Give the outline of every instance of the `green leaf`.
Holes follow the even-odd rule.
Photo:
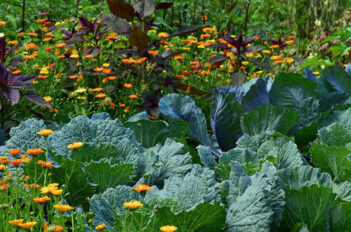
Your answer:
[[[0,149],[2,154],[6,154],[10,150],[16,148],[20,148],[22,152],[26,151],[28,149],[37,148],[46,148],[45,138],[43,136],[36,134],[42,129],[46,129],[46,126],[42,120],[31,119],[23,121],[16,127],[12,127],[9,134],[11,138],[6,142],[6,146]]]
[[[244,114],[241,119],[241,127],[244,133],[252,136],[259,133],[267,131],[271,132],[272,131],[277,131],[282,133],[287,134],[292,127],[298,120],[300,116],[296,113],[278,106],[270,105],[264,105],[248,113]]]
[[[202,203],[197,205],[191,209],[174,214],[170,208],[166,207],[157,208],[155,215],[156,224],[155,231],[158,231],[161,226],[168,225],[174,225],[179,229],[176,231],[185,232],[221,232],[225,225],[225,209],[219,204]]]
[[[245,172],[242,166],[239,162],[232,162],[232,165],[230,174],[230,178],[228,182],[229,184],[228,198],[227,199],[228,203],[230,204],[236,201],[236,199],[244,193],[247,188],[251,183],[251,179],[250,178]]]
[[[299,189],[304,186],[309,186],[314,184],[327,187],[331,187],[332,183],[331,176],[327,173],[323,173],[319,172],[319,169],[311,167],[312,166],[294,166],[296,167],[292,167],[284,169],[278,171],[278,173],[282,187],[285,189]]]
[[[341,202],[332,208],[330,212],[330,231],[333,232],[346,232],[350,231],[351,217],[351,203],[349,202]]]
[[[82,206],[85,211],[89,210],[89,204],[87,198],[92,196],[96,192],[96,187],[92,185],[88,182],[88,174],[84,172],[82,168],[82,164],[73,160],[67,159],[63,159],[61,155],[56,156],[52,155],[55,162],[59,163],[61,167],[54,167],[51,172],[52,174],[53,182],[59,183],[60,186],[65,185],[65,198],[70,205],[75,206]]]
[[[329,146],[345,146],[346,144],[351,142],[351,131],[343,126],[343,125],[338,123],[334,123],[324,128],[323,128],[318,131],[318,136],[321,142]]]
[[[290,167],[299,166],[303,165],[304,163],[301,155],[295,143],[283,137],[279,137],[265,142],[261,145],[257,152],[258,157],[264,157],[271,156],[275,158],[274,164],[277,169],[282,169]]]
[[[299,75],[294,73],[280,73],[274,80],[272,87],[269,93],[270,104],[276,105],[283,106],[290,109],[295,109],[296,105],[303,101],[306,98],[315,96],[314,91],[317,85],[311,80],[303,78]]]
[[[284,192],[279,185],[276,170],[270,163],[265,162],[260,172],[251,177],[251,183],[241,195],[236,198],[236,201],[229,204],[227,211],[227,216],[226,220],[228,225],[228,231],[269,231],[279,225],[282,213],[283,213],[284,199]],[[232,202],[235,198],[231,198]]]
[[[68,123],[63,126],[61,130],[57,131],[49,136],[48,139],[49,144],[53,149],[56,154],[61,154],[70,157],[73,151],[66,146],[75,142],[82,142],[86,144],[96,144],[98,147],[100,143],[108,144],[107,146],[114,146],[117,154],[121,154],[128,162],[139,159],[139,158],[144,150],[138,143],[133,136],[133,131],[128,128],[125,128],[121,122],[117,119],[113,120],[106,116],[102,117],[95,116],[91,119],[85,116],[81,116],[74,118]],[[100,153],[99,148],[93,149],[96,153]],[[89,152],[89,156],[94,155]],[[75,154],[78,151],[74,151]]]
[[[128,210],[123,206],[123,202],[135,200],[140,200],[141,195],[139,194],[130,187],[126,186],[119,186],[115,188],[110,188],[104,192],[100,194],[96,194],[89,199],[90,207],[90,211],[95,214],[93,225],[105,224],[107,228],[111,229],[114,225],[114,220],[116,215],[122,215]]]
[[[313,123],[319,119],[321,115],[319,111],[319,107],[320,105],[319,100],[316,99],[312,97],[307,97],[309,98],[303,99],[304,100],[298,102],[293,110],[300,115],[299,121],[293,127],[289,133],[289,134],[293,135],[297,134],[300,130],[302,130],[307,127],[312,125]]]
[[[336,66],[330,66],[332,67],[327,67],[322,73],[320,79],[318,89],[321,94],[326,95],[332,92],[349,93],[351,92],[351,79],[348,75],[343,68]]]
[[[285,201],[285,205],[281,229],[283,231],[294,228],[295,224],[302,222],[307,226],[310,231],[325,231],[325,229],[328,217],[329,211],[332,206],[333,201],[335,197],[332,192],[331,188],[315,185],[305,186],[297,190],[288,189],[284,191],[286,195]]]
[[[155,190],[147,192],[145,199],[146,202],[158,202],[166,200],[169,200],[176,203],[176,211],[187,210],[191,208],[201,202],[214,202],[212,201],[220,202],[219,189],[219,185],[216,181],[214,171],[207,168],[203,168],[199,165],[195,165],[191,171],[183,177],[173,176],[165,180],[164,187],[162,190]]]
[[[313,164],[324,172],[328,172],[334,178],[340,181],[349,179],[351,176],[351,163],[347,157],[351,152],[351,150],[344,147],[330,146],[329,147],[325,145],[316,143],[311,147],[310,152]]]
[[[160,99],[159,106],[161,113],[165,115],[174,119],[178,119],[183,120],[189,123],[190,127],[190,135],[196,138],[204,145],[212,147],[212,142],[210,137],[207,131],[207,125],[206,118],[204,114],[199,107],[196,106],[194,100],[190,97],[185,95],[175,94],[168,94]]]
[[[339,198],[345,201],[351,202],[351,182],[349,181],[343,181],[345,182],[337,183],[333,183],[332,187],[333,189],[333,194],[334,192],[337,196]]]
[[[180,120],[176,120],[168,124],[162,121],[154,121],[140,120],[135,122],[125,122],[125,126],[133,130],[134,131],[136,140],[144,147],[147,148],[155,146],[157,144],[163,144],[167,138],[181,138],[185,137],[189,127],[188,123]]]
[[[211,168],[209,169],[214,169],[217,165],[217,163],[214,156],[212,155],[210,147],[199,145],[197,148],[199,156],[200,156],[201,163],[206,167]]]
[[[147,149],[143,155],[144,158],[143,163],[145,172],[143,173],[147,180],[146,184],[155,185],[162,187],[165,179],[178,176],[183,177],[193,166],[192,162],[192,158],[189,154],[185,154],[184,149],[184,145],[180,143],[175,142],[167,138],[163,146],[157,145],[154,147]]]
[[[112,165],[108,162],[101,161],[99,162],[93,162],[83,167],[93,183],[97,184],[100,190],[105,190],[108,188],[115,187],[118,185],[126,185],[130,184],[132,174],[133,170],[133,164],[122,164]]]
[[[330,113],[323,118],[321,120],[319,123],[319,128],[327,127],[333,123],[338,123],[344,126],[346,129],[351,130],[351,120],[348,119],[351,117],[351,108],[349,108],[345,110],[335,110]]]

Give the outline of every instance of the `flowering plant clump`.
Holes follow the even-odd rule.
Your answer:
[[[351,27],[348,1],[296,1],[259,1],[218,1],[150,0],[64,1],[0,1],[0,145],[0,231],[36,231],[40,232],[75,231],[161,232],[286,231],[349,231],[351,226],[351,162],[351,55]]]

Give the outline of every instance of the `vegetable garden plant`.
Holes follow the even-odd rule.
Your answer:
[[[28,31],[12,31],[7,21],[0,22],[0,231],[50,231],[175,232],[318,231],[349,231],[351,226],[351,108],[351,65],[336,65],[310,57],[304,60],[297,53],[294,33],[267,34],[252,28],[250,17],[254,19],[261,17],[262,12],[250,13],[256,1],[219,3],[229,18],[239,17],[244,9],[244,23],[233,24],[225,23],[222,28],[207,24],[208,7],[214,8],[213,3],[199,2],[199,9],[191,8],[182,13],[175,6],[185,5],[183,1],[166,2],[109,0],[105,1],[91,1],[91,8],[81,8],[79,1],[74,2],[74,8],[67,12],[43,11],[33,23],[22,17]],[[339,42],[331,50],[339,49],[334,64],[345,64],[348,42]],[[175,25],[191,21],[184,16],[201,12],[197,25]],[[336,38],[344,38],[349,33],[346,29],[321,42],[328,45]],[[5,8],[6,20],[20,2],[15,1]],[[70,13],[70,20],[57,21],[57,17],[67,17]],[[48,1],[49,7],[59,3]],[[90,11],[87,17],[82,13]]]

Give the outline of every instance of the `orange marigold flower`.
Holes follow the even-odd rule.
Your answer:
[[[73,144],[69,144],[67,147],[67,148],[72,149],[74,150],[79,148],[83,146],[85,144],[81,142],[74,142]]]
[[[53,130],[49,129],[43,129],[38,132],[36,133],[39,135],[45,136],[46,137],[54,132]]]
[[[0,172],[5,170],[5,169],[8,167],[2,164],[0,164]]]
[[[33,32],[30,32],[26,33],[26,34],[33,37],[37,37],[38,35],[38,34]]]
[[[291,40],[289,40],[284,42],[289,45],[290,45],[295,41]]]
[[[64,228],[61,226],[55,226],[54,230],[52,231],[55,232],[63,231]]]
[[[129,95],[129,98],[134,99],[138,98],[138,96],[136,95]]]
[[[116,79],[116,76],[108,76],[107,79],[111,81]]]
[[[105,228],[105,224],[101,224],[99,225],[98,225],[94,228],[97,230],[103,230]]]
[[[21,159],[17,159],[19,160],[14,160],[10,161],[11,164],[16,167],[20,166],[20,165],[22,161]]]
[[[91,54],[83,56],[83,58],[88,59],[90,59],[94,57],[92,56],[94,55]]]
[[[42,197],[41,198],[39,197],[33,198],[33,201],[37,203],[45,203],[47,201],[51,200],[51,198],[47,196]]]
[[[45,168],[47,167],[48,168],[52,168],[52,162],[48,161],[46,162],[42,160],[38,160],[37,163],[38,164]]]
[[[154,56],[158,54],[160,52],[157,50],[155,51],[149,50],[148,53],[149,54]]]
[[[13,40],[15,41],[8,41],[7,43],[10,45],[15,45],[19,43],[17,40]]]
[[[153,188],[148,185],[144,184],[141,184],[139,185],[135,187],[134,186],[134,190],[138,192],[151,191],[152,189]]]
[[[28,50],[36,50],[37,47],[36,46],[34,43],[28,43],[25,45],[25,49]]]
[[[37,19],[36,22],[40,24],[44,23],[46,20],[47,19]]]
[[[5,183],[2,185],[0,190],[1,190],[5,191],[9,186],[11,184],[7,183]]]
[[[98,93],[98,94],[94,96],[97,98],[105,98],[107,95],[104,93]]]
[[[163,45],[169,45],[169,43],[167,41],[163,40],[162,39],[159,43]]]
[[[24,229],[30,229],[38,223],[34,221],[33,222],[19,223],[18,226]]]
[[[184,57],[180,55],[178,55],[173,58],[176,60],[184,60]]]
[[[147,59],[147,57],[142,57],[144,58],[141,58],[137,60],[136,59],[134,63],[139,64],[140,64],[146,61]]]
[[[295,39],[297,37],[294,35],[289,35],[290,40],[291,39]]]
[[[69,205],[65,204],[58,204],[54,205],[54,207],[55,208],[61,212],[66,212],[73,209],[73,207]]]
[[[100,87],[92,89],[91,88],[91,92],[100,92],[104,90]]]
[[[21,155],[21,159],[23,163],[28,164],[30,163],[31,159],[28,157],[22,154]]]
[[[170,35],[169,34],[164,32],[159,32],[161,33],[158,33],[159,38],[160,37],[166,38]]]
[[[35,56],[33,55],[24,55],[24,59],[29,60],[34,59]]]
[[[8,151],[11,155],[16,156],[20,153],[20,149],[18,148],[14,149],[12,149]]]
[[[4,26],[8,23],[6,21],[0,21],[0,26]]]
[[[48,42],[52,40],[53,40],[53,38],[47,37],[43,39],[43,42]]]
[[[62,194],[63,190],[62,189],[58,189],[56,190],[51,190],[51,194],[52,194],[56,196],[58,196]]]
[[[176,227],[172,225],[173,226],[168,225],[160,227],[160,230],[163,232],[173,232],[177,230],[177,227]]]
[[[62,48],[66,46],[68,44],[64,43],[60,43],[55,46],[58,48]]]
[[[274,61],[276,61],[282,58],[281,56],[277,55],[273,56],[271,56],[270,59]]]
[[[275,45],[270,45],[272,46],[268,47],[272,49],[279,48],[279,45],[277,44]]]
[[[134,86],[132,84],[126,83],[123,85],[125,88],[132,88]]]
[[[128,64],[135,62],[133,61],[135,60],[131,58],[128,58],[120,60],[123,62],[121,63]]]
[[[143,207],[144,206],[143,203],[142,203],[139,201],[130,201],[128,202],[124,202],[123,205],[127,208],[134,210],[139,207]]]
[[[17,225],[23,222],[23,219],[17,219],[9,221],[10,224],[14,226],[19,226]]]
[[[35,156],[39,155],[40,154],[44,153],[44,150],[40,148],[33,148],[35,149],[30,149],[26,151],[27,153],[32,155]]]
[[[262,53],[267,54],[271,54],[271,51],[269,50],[262,50]]]

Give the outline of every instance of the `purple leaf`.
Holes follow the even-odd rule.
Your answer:
[[[6,90],[3,90],[1,91],[7,101],[9,101],[11,105],[12,106],[19,102],[20,95],[19,94],[19,90],[17,89],[10,89]]]
[[[22,95],[30,101],[38,105],[45,106],[49,108],[52,108],[52,106],[40,96],[32,93],[29,93]]]
[[[6,50],[6,42],[5,37],[1,37],[0,40],[0,62],[5,62]]]

